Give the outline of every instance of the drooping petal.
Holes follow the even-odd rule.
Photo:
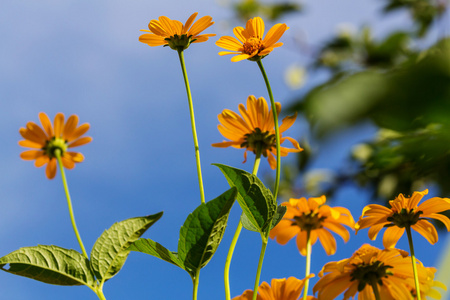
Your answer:
[[[415,224],[410,227],[419,233],[423,236],[433,245],[438,241],[438,235],[435,227],[431,223],[426,220],[422,219],[423,220],[420,220]]]
[[[404,228],[401,228],[394,226],[390,227],[388,227],[385,232],[383,238],[383,244],[385,248],[394,248],[396,244],[403,234],[405,230]]]
[[[56,174],[56,170],[57,164],[56,159],[51,159],[48,163],[46,169],[46,175],[48,179],[52,179],[54,178]]]

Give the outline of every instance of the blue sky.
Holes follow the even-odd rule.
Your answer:
[[[3,1],[0,7],[2,45],[0,49],[0,94],[3,108],[0,112],[0,133],[3,139],[0,160],[0,197],[3,213],[0,223],[0,257],[24,246],[55,245],[79,250],[72,231],[59,172],[54,180],[47,180],[44,171],[19,158],[19,129],[29,121],[38,121],[38,113],[44,111],[52,118],[58,112],[79,115],[80,121],[92,124],[88,135],[94,138],[93,142],[79,149],[86,157],[85,161],[67,174],[78,226],[88,252],[99,235],[117,221],[164,211],[164,216],[144,235],[176,251],[179,229],[187,216],[200,203],[186,96],[176,51],[161,47],[154,48],[138,42],[139,29],[146,29],[149,21],[163,15],[184,22],[192,12],[212,16],[216,24],[205,32],[229,36],[233,27],[241,24],[234,18],[229,2],[200,0],[185,2],[169,0],[161,2],[100,0],[93,2],[44,0],[40,2],[25,0],[20,1]],[[253,157],[243,166],[243,150],[214,148],[209,145],[223,140],[217,129],[217,115],[225,108],[235,110],[250,95],[266,97],[267,93],[256,63],[245,61],[231,64],[229,57],[219,57],[215,37],[208,42],[194,45],[184,53],[192,90],[199,138],[206,197],[210,201],[229,187],[220,171],[211,163],[222,163],[251,171]],[[411,23],[402,12],[381,19],[381,4],[374,0],[306,1],[304,13],[286,16],[282,21],[292,28],[281,38],[285,45],[275,51],[263,61],[277,100],[285,107],[290,101],[324,78],[322,73],[309,74],[304,90],[290,90],[284,82],[284,72],[293,63],[304,65],[309,63],[309,57],[299,54],[294,40],[297,35],[303,37],[312,49],[334,34],[339,24],[347,23],[358,28],[366,24],[374,26],[376,37],[390,30],[410,27]],[[186,272],[150,256],[133,252],[121,272],[106,284],[104,290],[107,299],[190,299],[193,284]],[[63,287],[49,285],[1,272],[2,299],[97,299],[87,287]],[[238,295],[253,285],[260,247],[260,235],[244,231],[238,243],[231,269],[232,296]],[[224,239],[213,259],[200,275],[199,299],[223,299],[223,267],[227,251],[240,214],[240,208],[235,204]],[[293,241],[284,246],[269,242],[261,280],[293,276],[304,278],[304,261]],[[328,140],[317,163],[318,168],[337,167],[352,145],[371,137],[375,131],[369,124],[356,130]],[[338,252],[329,258],[318,243],[313,248],[312,272],[317,274],[325,262],[349,257],[357,247],[369,241],[364,230],[345,244],[338,238]],[[332,205],[349,207],[357,219],[369,196],[364,190],[348,187],[336,195]],[[446,243],[442,233],[438,245],[431,248],[421,236],[415,235],[418,249],[416,253],[426,266],[436,266],[439,251]],[[288,135],[299,139],[309,131],[299,116],[297,124],[288,131]],[[261,175],[272,171],[264,160],[259,170]],[[408,248],[405,236],[397,246],[403,249]],[[371,243],[382,248],[381,239]],[[429,38],[437,38],[438,29]],[[292,156],[283,163],[293,162]]]

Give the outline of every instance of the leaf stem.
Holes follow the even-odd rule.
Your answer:
[[[194,112],[192,98],[187,74],[185,65],[184,58],[183,50],[177,50],[181,66],[185,84],[188,99],[191,124],[192,131],[194,143],[196,162],[197,172],[199,184],[201,203],[205,203],[205,199],[203,183],[201,168],[199,148],[196,129]]]
[[[198,268],[196,272],[195,277],[193,279],[193,300],[197,300],[197,298],[199,282],[200,268]]]
[[[275,132],[276,140],[276,174],[275,185],[273,193],[274,198],[276,201],[279,188],[280,178],[281,166],[281,162],[280,139],[280,135],[278,121],[278,114],[275,103],[273,95],[268,78],[262,63],[261,59],[257,61],[257,63],[260,69],[266,85],[270,100],[274,121]]]
[[[63,184],[67,201],[70,216],[72,225],[77,239],[83,254],[87,259],[89,259],[77,228],[73,211],[71,199],[64,170],[64,169],[61,158],[61,152],[58,148],[55,152],[56,159],[57,159],[61,174]]]
[[[414,276],[415,286],[416,290],[416,294],[417,300],[421,300],[420,290],[420,286],[417,269],[416,261],[414,251],[413,243],[410,226],[405,226],[406,231],[407,233],[410,250],[412,264]]]
[[[105,296],[104,295],[102,290],[101,289],[97,289],[96,292],[97,295],[100,300],[106,300]]]
[[[309,280],[310,273],[311,257],[311,231],[307,229],[307,233],[306,258],[305,278],[304,292],[303,296],[303,300],[306,300],[308,296]]]
[[[239,237],[243,226],[242,225],[241,219],[239,219],[239,222],[232,240],[227,256],[224,268],[224,276],[225,294],[225,298],[226,300],[230,300],[231,298],[229,278],[229,273],[232,257]],[[259,168],[261,157],[261,149],[257,149],[257,152],[255,156],[254,166],[253,167],[252,174],[256,176]],[[242,218],[242,213],[241,216]]]

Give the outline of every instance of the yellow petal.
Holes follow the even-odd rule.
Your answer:
[[[431,223],[427,221],[422,219],[423,220],[420,220],[415,224],[410,227],[419,233],[427,239],[430,243],[434,245],[438,240],[438,235],[436,229]]]
[[[52,137],[54,133],[53,134],[53,129],[52,124],[48,116],[44,112],[40,112],[39,114],[39,118],[44,130],[46,131],[48,137]]]
[[[92,137],[83,137],[73,142],[68,145],[68,148],[78,147],[79,146],[84,145],[92,141]]]
[[[57,113],[54,120],[54,129],[55,137],[56,137],[60,138],[62,134],[64,127],[64,114],[61,113]]]
[[[48,179],[53,179],[55,177],[56,173],[56,159],[51,159],[47,165],[46,170],[46,175]]]
[[[403,234],[405,230],[404,228],[399,228],[395,226],[391,226],[393,227],[388,227],[385,232],[383,238],[383,244],[385,248],[394,248],[396,244]]]

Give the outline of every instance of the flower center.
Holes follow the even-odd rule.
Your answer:
[[[243,46],[243,52],[246,54],[251,55],[256,53],[257,55],[262,49],[263,51],[264,47],[262,40],[260,38],[256,38],[252,37],[254,38],[247,39]]]
[[[319,217],[320,216],[316,213],[311,212],[307,214],[303,212],[301,216],[294,216],[294,222],[291,224],[294,226],[298,226],[304,231],[311,231],[317,229],[319,229],[323,227],[322,225],[323,221],[327,218],[325,216]]]
[[[59,150],[62,157],[63,153],[68,149],[67,143],[68,142],[61,138],[52,137],[51,139],[47,141],[45,146],[42,149],[45,153],[50,159],[56,157],[55,152],[57,150]]]
[[[358,281],[358,291],[361,292],[365,288],[366,284],[370,285],[374,283],[379,283],[377,284],[382,285],[382,279],[394,274],[387,270],[393,266],[384,265],[384,263],[380,261],[374,261],[373,263],[367,264],[364,263],[360,264],[353,264],[356,268],[351,274],[351,281],[356,280]]]
[[[420,211],[415,212],[414,209],[413,209],[409,211],[407,209],[403,208],[400,212],[396,212],[391,216],[386,219],[391,222],[393,222],[391,224],[387,224],[383,227],[387,227],[396,226],[402,228],[416,224],[419,221],[420,217],[420,215],[424,212]]]
[[[268,157],[266,151],[271,151],[272,147],[274,147],[276,143],[276,139],[275,134],[270,134],[269,131],[262,132],[260,128],[256,128],[252,133],[245,134],[244,139],[245,141],[239,146],[242,148],[247,148],[252,150],[255,155],[258,149],[259,149],[264,156],[264,157]]]

